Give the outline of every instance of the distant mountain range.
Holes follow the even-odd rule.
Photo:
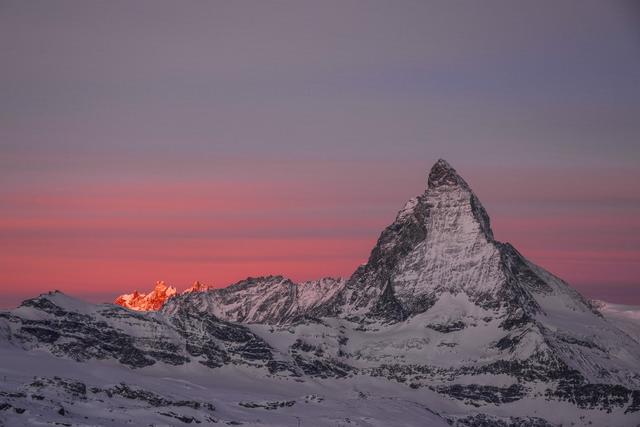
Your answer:
[[[140,311],[155,311],[161,309],[168,299],[178,294],[176,288],[168,285],[163,281],[158,281],[152,291],[148,293],[139,293],[137,290],[129,294],[125,294],[121,295],[115,299],[114,303],[133,310]],[[197,281],[189,288],[182,293],[197,292],[202,292],[210,289],[210,287],[198,281]]]
[[[346,280],[327,278],[297,284],[281,276],[249,278],[226,288],[212,289],[198,282],[182,294],[160,281],[152,292],[122,295],[112,304],[93,305],[54,291],[26,301],[14,310],[0,312],[0,375],[6,375],[0,391],[0,419],[8,425],[35,425],[42,421],[72,425],[162,425],[201,424],[321,426],[546,426],[569,425],[634,426],[640,424],[640,309],[587,300],[563,281],[525,258],[512,245],[495,241],[487,212],[464,179],[443,159],[432,167],[425,192],[409,201],[380,236],[367,261]]]

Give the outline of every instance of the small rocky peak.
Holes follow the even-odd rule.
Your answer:
[[[204,283],[197,281],[195,281],[192,286],[184,291],[184,293],[199,292],[205,292],[212,288],[212,286],[204,284]]]
[[[460,186],[468,189],[468,186],[464,180],[448,162],[440,158],[433,166],[430,171],[428,178],[428,188],[432,189],[444,186]]]
[[[147,294],[135,291],[131,294],[123,294],[116,298],[115,304],[123,306],[134,310],[145,311],[153,311],[158,310],[165,304],[167,300],[178,294],[175,287],[169,286],[163,281],[157,281],[153,290]]]
[[[163,281],[157,281],[153,292],[154,293],[156,297],[164,297],[168,298],[177,294],[177,290],[175,287],[168,285]]]

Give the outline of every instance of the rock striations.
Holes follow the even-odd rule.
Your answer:
[[[181,294],[160,282],[152,293],[123,295],[115,302],[135,311],[112,305],[89,305],[55,292],[25,302],[17,309],[0,313],[0,342],[24,352],[44,351],[58,358],[86,361],[113,361],[135,372],[157,366],[172,366],[177,377],[198,365],[223,379],[226,371],[253,378],[255,402],[241,402],[231,413],[234,422],[254,422],[255,417],[242,415],[247,411],[284,411],[300,420],[308,415],[299,405],[315,405],[308,422],[318,425],[374,425],[369,415],[335,418],[335,410],[354,393],[360,402],[349,407],[364,407],[384,390],[385,398],[365,411],[373,415],[380,406],[410,416],[419,404],[432,425],[482,426],[635,425],[640,419],[640,343],[636,332],[640,322],[618,308],[601,311],[557,277],[527,260],[513,246],[495,240],[486,210],[463,178],[443,159],[430,170],[426,191],[409,201],[380,236],[367,261],[346,280],[326,278],[297,284],[281,276],[249,278],[223,289],[212,289],[198,283]],[[266,401],[265,391],[293,382],[307,384],[305,397],[288,394],[285,400]],[[335,398],[317,396],[333,383]],[[18,398],[6,403],[12,408],[23,403]],[[290,425],[283,419],[266,425]],[[420,425],[409,417],[403,425]],[[381,426],[386,412],[376,415]]]

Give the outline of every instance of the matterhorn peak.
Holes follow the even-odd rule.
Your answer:
[[[435,303],[438,294],[444,290],[453,294],[464,292],[477,299],[484,297],[489,290],[481,290],[474,283],[488,283],[482,276],[488,264],[492,269],[488,274],[500,276],[500,253],[495,243],[488,215],[477,197],[466,182],[447,161],[439,159],[430,170],[427,190],[422,194],[408,201],[398,214],[394,222],[382,232],[366,264],[357,269],[346,285],[347,313],[358,317],[368,313],[370,317],[379,317],[385,310],[377,310],[382,300],[385,307],[400,307],[394,313],[418,314],[427,310]],[[399,317],[394,314],[385,320],[395,320]],[[496,282],[494,288],[500,288],[503,282]]]
[[[459,213],[455,215],[460,215],[465,216],[464,213],[471,214],[472,219],[470,223],[478,224],[484,236],[489,240],[494,240],[489,217],[482,204],[469,185],[446,160],[439,159],[430,170],[425,200],[432,205],[447,205],[449,210],[453,209]]]
[[[428,188],[432,189],[443,186],[460,186],[465,188],[469,188],[468,184],[464,180],[448,162],[443,159],[439,159],[432,167],[428,176]]]

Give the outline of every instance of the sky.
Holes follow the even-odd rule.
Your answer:
[[[491,215],[495,237],[514,244],[525,256],[568,281],[587,297],[640,305],[640,6],[634,1],[282,1],[0,1],[0,307],[12,307],[24,299],[55,289],[95,302],[110,301],[120,293],[150,289],[158,279],[184,289],[196,280],[222,287],[251,275],[282,274],[297,280],[349,275],[366,259],[379,234],[409,198],[424,191],[428,170],[438,158],[447,159],[472,187]]]

